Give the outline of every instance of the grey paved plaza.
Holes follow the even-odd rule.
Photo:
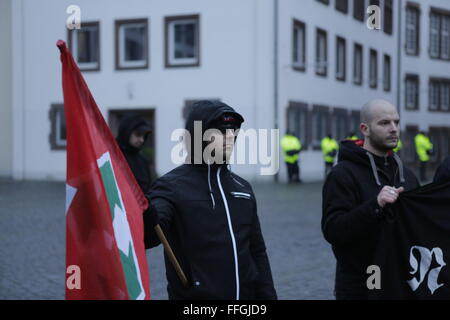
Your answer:
[[[63,183],[49,182],[16,182],[0,180],[0,299],[64,299],[65,269],[65,187]],[[258,202],[259,213],[275,284],[279,299],[333,299],[333,290],[335,261],[330,248],[323,238],[320,229],[322,183],[297,185],[269,184],[253,185]],[[150,290],[153,299],[167,299],[163,252],[161,246],[147,251],[150,274]]]

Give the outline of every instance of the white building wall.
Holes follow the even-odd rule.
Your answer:
[[[450,11],[450,1],[446,0],[424,0],[416,3],[420,4],[420,39],[419,56],[415,56],[407,55],[405,51],[405,27],[402,28],[402,73],[403,77],[401,83],[402,119],[403,129],[407,125],[417,125],[419,129],[427,132],[430,126],[435,126],[450,127],[450,112],[428,112],[429,102],[429,81],[430,77],[450,78],[450,61],[444,61],[430,58],[429,54],[430,36],[429,38],[430,28],[430,8],[433,7],[444,9]],[[405,99],[405,83],[404,78],[407,73],[417,74],[419,77],[419,110],[406,110],[404,105]],[[403,0],[402,21],[406,20],[406,8],[407,2]]]
[[[169,140],[173,129],[184,127],[181,112],[185,99],[210,98],[220,98],[241,112],[246,120],[244,128],[257,127],[268,128],[272,126],[272,115],[265,110],[272,105],[270,98],[270,75],[267,71],[271,58],[270,43],[266,30],[270,28],[270,1],[255,0],[242,2],[238,0],[220,1],[193,0],[188,2],[180,0],[166,1],[152,1],[136,0],[132,2],[100,0],[96,1],[48,0],[44,1],[18,0],[13,14],[16,27],[12,36],[24,39],[14,43],[15,53],[22,53],[24,65],[14,64],[15,71],[23,70],[23,76],[17,75],[14,107],[15,143],[24,147],[15,151],[16,169],[15,178],[38,179],[65,179],[65,151],[51,151],[48,137],[50,132],[49,109],[51,103],[62,103],[61,68],[58,51],[55,44],[58,39],[67,40],[66,20],[68,16],[65,12],[68,5],[75,4],[80,6],[82,21],[100,21],[101,70],[97,72],[84,72],[84,76],[104,116],[109,109],[138,108],[155,108],[156,122],[156,169],[159,174],[163,174],[175,166],[170,160],[171,149],[176,143]],[[200,14],[201,67],[165,69],[164,64],[164,16]],[[117,71],[114,67],[114,19],[149,17],[150,65],[148,70],[128,71]],[[237,166],[237,171],[245,176],[254,176],[258,166]],[[133,98],[129,98],[129,89],[133,94]]]
[[[0,3],[0,42],[3,46],[0,50],[0,131],[0,176],[6,176],[8,177],[12,175],[12,127],[11,123],[12,117],[12,97],[11,93],[12,89],[11,83],[12,77],[12,70],[11,62],[12,58],[11,43],[11,17],[12,9],[11,0],[2,0]]]
[[[279,35],[280,39],[279,80],[280,133],[284,134],[286,127],[286,109],[290,101],[295,101],[332,107],[346,108],[352,110],[359,110],[363,104],[372,99],[381,98],[396,103],[397,65],[397,32],[398,28],[397,9],[394,5],[393,18],[393,35],[388,35],[381,30],[371,30],[367,28],[366,21],[360,22],[353,17],[353,1],[349,1],[348,14],[343,14],[335,9],[334,1],[330,1],[330,5],[325,5],[315,0],[298,1],[292,0],[280,1],[280,20]],[[293,69],[291,65],[292,57],[292,22],[294,18],[306,24],[306,72],[300,72]],[[321,151],[312,151],[311,146],[308,151],[300,153],[301,176],[307,180],[323,179],[324,166]],[[315,70],[316,36],[316,27],[327,31],[328,70],[325,78],[317,75]],[[336,58],[336,35],[346,39],[346,82],[337,81],[335,76]],[[363,86],[357,86],[353,84],[353,51],[354,41],[363,45]],[[369,88],[369,52],[370,48],[378,50],[378,85],[376,89]],[[383,65],[384,53],[391,56],[391,91],[386,93],[383,89]],[[285,179],[286,172],[284,166],[280,172]]]

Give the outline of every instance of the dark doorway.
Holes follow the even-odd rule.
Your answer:
[[[157,177],[156,173],[155,158],[155,136],[156,132],[155,123],[155,109],[113,109],[108,111],[108,123],[111,130],[114,136],[117,137],[119,124],[125,115],[131,113],[139,115],[147,121],[150,125],[153,130],[153,132],[146,141],[142,150],[142,154],[148,162],[150,172],[153,180]]]

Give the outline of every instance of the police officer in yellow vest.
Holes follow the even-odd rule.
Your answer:
[[[398,152],[402,149],[402,143],[401,139],[398,139],[397,148],[396,146],[393,150],[393,152],[397,153]]]
[[[288,179],[289,183],[295,182],[300,183],[301,182],[300,177],[298,161],[300,152],[302,147],[300,140],[291,132],[287,131],[285,135],[281,141],[281,147],[283,151],[284,156],[284,160],[287,166],[288,175]]]
[[[420,166],[420,178],[421,182],[425,182],[426,180],[426,169],[427,163],[430,159],[430,156],[432,152],[433,146],[433,145],[430,140],[429,137],[426,136],[424,132],[421,132],[415,136],[415,145],[417,154],[419,158]]]
[[[337,141],[333,139],[331,134],[329,134],[321,140],[321,147],[325,163],[325,178],[331,170],[333,166],[339,147]]]
[[[346,139],[346,140],[350,140],[355,141],[359,139],[357,135],[356,136],[355,132],[350,132]]]

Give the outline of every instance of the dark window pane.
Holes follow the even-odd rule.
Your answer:
[[[393,7],[392,0],[385,0],[384,15],[384,32],[388,34],[392,34],[393,28],[392,29],[393,21]]]
[[[336,9],[341,12],[346,13],[348,12],[348,0],[336,0],[335,5]]]
[[[365,12],[365,0],[353,0],[353,15],[355,19],[362,21],[364,20]]]
[[[84,63],[97,62],[98,38],[98,29],[95,27],[86,27],[81,29],[76,32],[77,50],[77,58],[79,63]]]
[[[175,42],[174,45],[174,57],[179,59],[184,58],[195,58],[195,39],[196,23],[180,23],[174,25],[174,38]]]
[[[125,41],[125,61],[140,61],[145,59],[144,45],[145,39],[145,32],[144,27],[126,27],[124,31]]]

